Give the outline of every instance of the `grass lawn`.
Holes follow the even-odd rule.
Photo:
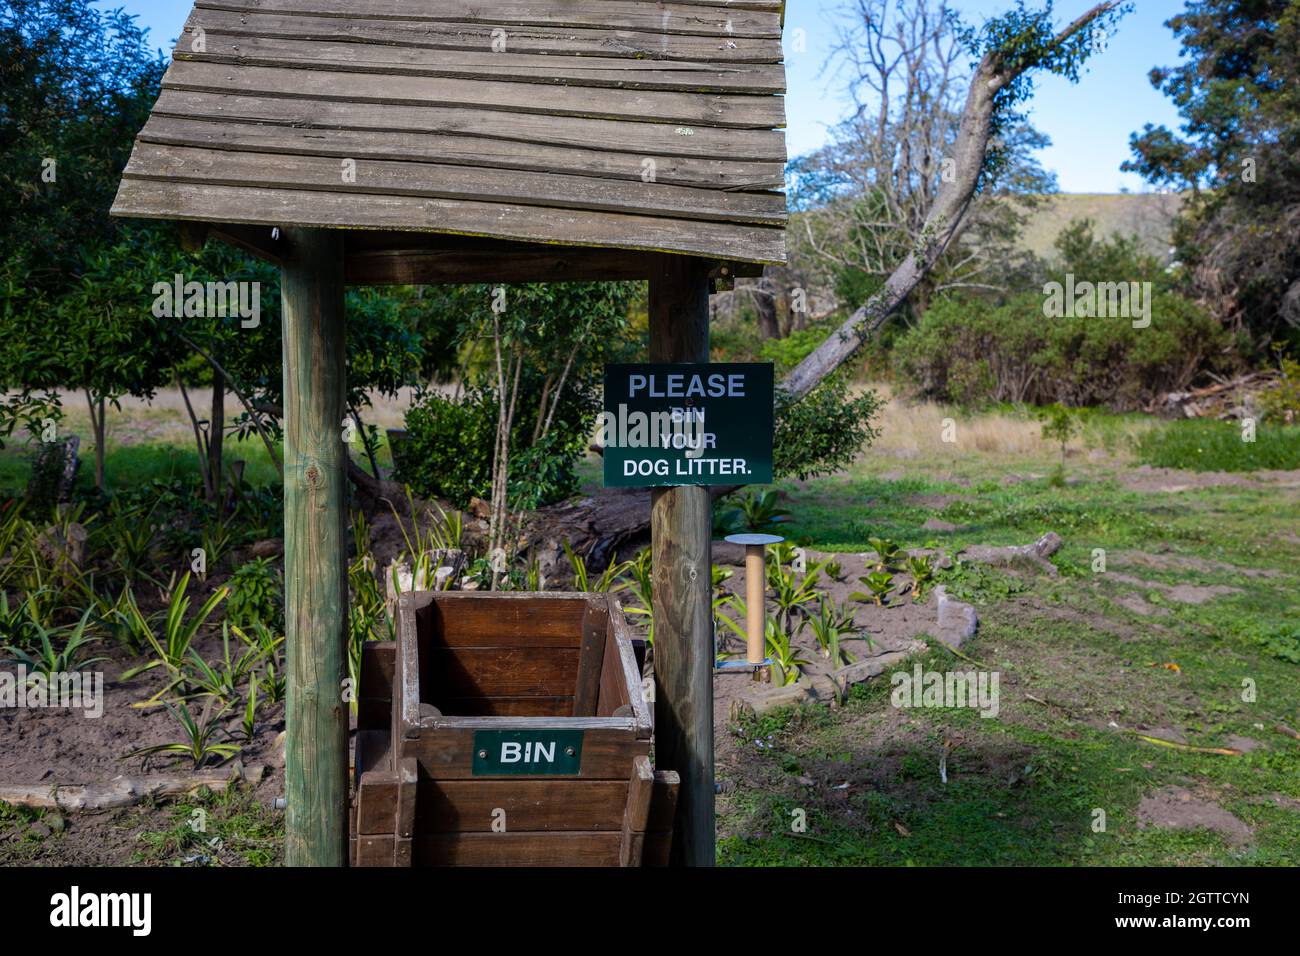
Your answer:
[[[779,711],[726,728],[719,861],[737,865],[1300,864],[1300,743],[1274,728],[1300,726],[1300,575],[1299,480],[1280,486],[1197,485],[1197,476],[1150,479],[1129,462],[1070,463],[1063,480],[1052,480],[1050,458],[969,456],[946,470],[933,461],[900,469],[897,461],[869,459],[845,475],[786,486],[794,519],[787,534],[821,550],[865,551],[867,536],[891,537],[904,547],[1026,543],[1051,530],[1066,541],[1054,559],[1058,576],[969,565],[941,575],[954,595],[977,605],[981,629],[961,653],[1000,675],[1000,713],[986,720],[970,709],[894,707],[887,675],[855,688],[844,707]],[[1221,826],[1178,828],[1139,825],[1142,800],[1178,803],[1191,823],[1202,810]],[[925,670],[968,671],[976,666],[936,644],[920,661]],[[1241,749],[1239,756],[1207,753],[1145,741],[1138,733],[1192,747]],[[927,517],[959,526],[955,531],[921,531]],[[1105,571],[1094,570],[1098,549],[1105,551]],[[1187,592],[1203,604],[1171,599]],[[947,784],[939,777],[945,752]]]

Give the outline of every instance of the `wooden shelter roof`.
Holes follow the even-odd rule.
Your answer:
[[[736,263],[784,262],[784,87],[779,0],[199,0],[179,39],[160,96],[136,142],[112,211],[119,216],[197,221],[230,238],[263,226],[325,227],[404,235],[427,232],[479,238],[478,255],[545,244],[682,253]],[[427,236],[426,255],[450,247]],[[266,253],[262,239],[247,244]]]

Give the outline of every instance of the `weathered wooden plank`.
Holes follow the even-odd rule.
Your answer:
[[[112,212],[116,216],[316,227],[334,227],[441,232],[583,246],[667,250],[710,258],[779,263],[785,260],[784,233],[782,229],[753,225],[677,220],[667,218],[465,201],[298,190],[280,190],[170,182],[160,182],[123,178]]]
[[[512,697],[535,696],[543,697],[572,696],[577,676],[578,652],[576,648],[502,647],[483,647],[431,648],[421,662],[422,698],[437,704],[445,697]]]
[[[381,730],[358,730],[356,736],[354,765],[358,775],[372,771],[391,770],[390,753],[390,729],[386,726]]]
[[[726,64],[679,61],[645,62],[629,58],[552,54],[494,53],[486,46],[480,50],[436,50],[425,47],[401,47],[377,43],[241,36],[237,37],[207,32],[200,52],[194,52],[194,39],[183,33],[173,55],[175,59],[242,66],[293,67],[312,70],[488,80],[562,86],[748,94],[752,95],[779,94],[785,91],[784,68],[779,64]]]
[[[626,702],[631,705],[639,737],[650,738],[653,727],[653,718],[642,689],[641,671],[632,644],[632,634],[619,598],[610,594],[609,633],[617,659],[616,667],[625,687]]]
[[[410,867],[412,863],[412,844],[417,806],[418,763],[412,757],[399,761],[396,786],[397,798],[394,819],[395,823],[394,836],[394,867]]]
[[[674,823],[678,790],[680,782],[679,776],[675,771],[663,770],[656,770],[650,813],[646,826],[647,832],[671,832]]]
[[[396,657],[396,641],[371,641],[363,644],[361,656],[359,696],[386,700],[391,698],[395,679]]]
[[[163,89],[152,114],[194,119],[266,123],[312,130],[350,129],[371,132],[409,132],[448,137],[462,136],[480,139],[553,146],[596,152],[628,153],[658,157],[678,156],[727,161],[786,162],[784,133],[767,129],[736,130],[643,121],[627,121],[453,108],[435,103],[416,105],[369,104],[364,108],[340,101],[280,97],[274,94],[231,94]]]
[[[434,49],[477,51],[492,50],[498,24],[422,21],[403,19],[368,20],[362,11],[355,16],[320,16],[215,10],[199,6],[191,16],[191,24],[202,26],[208,37],[217,34],[239,37],[283,38],[349,42],[367,42]],[[673,61],[778,63],[784,56],[779,38],[677,34],[609,28],[550,27],[533,25],[512,27],[506,31],[506,49],[511,53],[617,56],[661,62]],[[188,24],[181,44],[192,51],[195,43]]]
[[[578,595],[492,594],[481,592],[448,592],[439,595],[428,605],[433,646],[456,647],[502,647],[521,646],[577,649],[581,641],[583,621],[588,607],[586,598]]]
[[[558,717],[571,715],[573,708],[573,695],[544,697],[538,696],[447,697],[439,698],[438,707],[446,716],[531,717]]]
[[[445,865],[462,866],[618,866],[620,834],[616,832],[576,832],[459,833],[418,836],[413,841],[413,857],[416,865],[425,866]]]
[[[781,28],[779,8],[754,4],[722,4],[679,2],[648,2],[644,0],[602,0],[598,3],[550,2],[543,0],[496,0],[488,6],[473,0],[441,0],[436,4],[423,4],[416,10],[401,0],[369,0],[364,8],[367,18],[488,23],[506,27],[514,25],[642,30],[670,34],[688,34],[779,37]],[[199,0],[197,6],[206,9],[310,14],[320,16],[356,16],[356,0]]]
[[[600,716],[611,716],[625,706],[631,707],[631,699],[628,686],[623,674],[616,640],[611,624],[606,631],[596,714]]]
[[[427,593],[409,592],[399,596],[397,615],[397,648],[391,741],[394,757],[400,758],[408,755],[402,749],[402,740],[418,734],[421,722],[420,711],[420,648],[417,619],[419,609],[426,606],[430,597]]]
[[[645,832],[650,810],[654,780],[654,773],[647,757],[638,757],[634,762],[628,788],[627,799],[620,838],[619,866],[640,866],[643,848],[641,840],[634,843],[634,837]]]
[[[394,836],[390,833],[379,835],[359,835],[356,839],[356,851],[354,865],[360,867],[392,867],[394,857]]]
[[[401,742],[401,755],[418,758],[424,775],[438,779],[471,778],[475,731],[468,729],[424,728],[418,737],[408,738]],[[616,779],[626,781],[630,763],[636,756],[647,755],[649,742],[637,739],[632,730],[616,730],[595,728],[584,731],[580,773],[574,777],[585,779]],[[503,720],[499,718],[484,718],[492,729],[509,729],[526,726],[526,718]]]
[[[582,624],[582,636],[572,708],[572,715],[576,717],[596,716],[600,689],[600,680],[603,667],[608,619],[608,607],[602,608],[594,604],[588,606]]]
[[[288,189],[300,188],[326,191],[516,203],[526,205],[670,216],[674,218],[779,225],[785,221],[785,197],[777,194],[719,192],[652,183],[633,183],[607,179],[404,162],[344,159],[266,154],[156,145],[135,150],[124,173],[132,178]]]
[[[509,114],[483,113],[479,127],[468,123],[463,111],[378,106],[362,115],[340,116],[346,104],[322,103],[318,112],[302,101],[164,91],[139,139],[145,142],[360,159],[406,160],[540,172],[556,172],[642,182],[646,158],[654,158],[657,182],[720,189],[783,189],[784,150],[776,133],[760,131],[721,131],[701,128],[689,137],[658,124],[616,123],[568,118],[519,117],[521,125],[506,124]],[[725,152],[727,132],[736,132],[734,158],[702,155],[710,151]],[[353,130],[329,125],[329,121],[361,123],[365,128]],[[390,118],[403,129],[380,129]],[[529,141],[551,133],[554,141]],[[199,115],[177,115],[191,108]],[[577,128],[557,131],[555,125]]]
[[[446,780],[425,780],[419,781],[414,826],[415,835],[450,832],[492,832],[498,809],[505,811],[505,832],[520,832],[578,830],[619,831],[623,825],[628,795],[627,780]],[[361,834],[390,832],[396,810],[397,786],[392,781],[369,784],[358,806],[357,825]]]
[[[632,281],[646,278],[647,268],[644,254],[619,250],[571,250],[543,248],[528,252],[497,253],[486,251],[427,251],[413,248],[388,252],[364,253],[349,256],[345,266],[348,284],[357,285],[405,285],[587,281]],[[606,252],[605,256],[586,255],[589,251]]]
[[[209,62],[174,60],[163,77],[163,88],[221,94],[273,94],[285,97],[344,102],[359,112],[371,105],[436,105],[537,115],[564,115],[603,119],[636,120],[745,129],[771,129],[784,126],[784,102],[782,97],[545,86],[511,82],[416,76],[397,76],[358,72],[305,71],[281,67],[237,66]]]

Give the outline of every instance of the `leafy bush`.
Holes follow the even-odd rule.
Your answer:
[[[1024,293],[997,304],[981,299],[946,297],[933,301],[918,325],[900,338],[893,353],[896,371],[926,397],[962,404],[998,402],[1060,403],[1068,406],[1102,405],[1122,411],[1141,407],[1163,392],[1185,388],[1197,373],[1211,366],[1228,343],[1225,331],[1200,307],[1172,291],[1169,278],[1154,259],[1141,252],[1133,239],[1094,240],[1089,223],[1079,222],[1066,229],[1056,243],[1061,265],[1049,278],[1064,285],[1069,274],[1079,282],[1150,282],[1149,325],[1137,329],[1128,317],[1045,316],[1043,289]]]
[[[875,392],[868,390],[856,396],[851,395],[842,375],[836,374],[824,380],[800,401],[791,403],[787,394],[777,389],[773,466],[775,476],[796,476],[801,480],[842,469],[851,463],[861,450],[875,439],[880,432],[870,424],[883,403]]]
[[[1275,386],[1259,395],[1259,403],[1263,416],[1270,421],[1291,424],[1300,423],[1300,361],[1282,356],[1279,362],[1281,377]]]
[[[242,628],[250,628],[259,622],[281,630],[284,622],[283,588],[279,573],[270,558],[258,558],[238,567],[228,582],[229,594],[227,605],[227,615],[232,624]]]
[[[393,444],[394,478],[410,485],[423,497],[440,497],[462,506],[472,497],[486,497],[489,492],[497,412],[495,400],[489,401],[482,392],[470,391],[454,401],[431,391],[418,396],[405,416],[406,438]]]
[[[1183,388],[1225,345],[1222,329],[1197,306],[1172,293],[1153,293],[1150,327],[1135,329],[1128,318],[1044,317],[1041,293],[1022,294],[1000,306],[951,298],[935,301],[918,326],[900,339],[894,353],[896,371],[921,393],[936,400],[978,405],[989,401],[1103,405],[1122,411],[1141,407],[1162,393]]]
[[[1169,423],[1151,430],[1138,439],[1137,450],[1140,461],[1153,466],[1194,470],[1238,472],[1265,469],[1300,469],[1300,427],[1272,426],[1265,425],[1257,428],[1254,441],[1244,441],[1241,424],[1208,420],[1189,420]]]
[[[490,497],[497,411],[496,392],[485,388],[467,392],[456,401],[428,391],[419,397],[406,414],[406,439],[393,445],[396,479],[410,485],[422,497],[440,497],[462,507],[473,497]],[[532,509],[567,497],[578,488],[576,465],[584,451],[587,432],[582,425],[589,411],[594,411],[585,398],[561,403],[550,433],[530,444],[534,418],[522,415],[515,426],[509,496],[514,507]]]

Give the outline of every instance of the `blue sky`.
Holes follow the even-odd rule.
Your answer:
[[[1146,76],[1152,66],[1175,64],[1179,46],[1163,23],[1183,7],[1181,0],[1137,0],[1138,9],[1123,19],[1105,51],[1093,59],[1077,85],[1053,76],[1039,76],[1029,110],[1031,121],[1053,141],[1039,156],[1044,166],[1057,174],[1060,189],[1067,192],[1115,192],[1125,187],[1137,192],[1148,188],[1138,176],[1122,173],[1118,166],[1129,156],[1128,136],[1148,122],[1176,127],[1178,118],[1169,101],[1151,87]],[[842,0],[788,0],[786,19],[787,44],[794,28],[805,30],[806,52],[787,51],[788,94],[787,105],[789,150],[792,157],[824,143],[827,129],[847,112],[846,99],[822,67],[833,39],[832,17]],[[153,43],[169,51],[192,5],[186,0],[109,0],[104,6],[122,7],[148,29]],[[953,0],[952,4],[972,24],[1011,8],[1013,0]],[[1087,8],[1092,0],[1056,0],[1057,13],[1062,24]]]

